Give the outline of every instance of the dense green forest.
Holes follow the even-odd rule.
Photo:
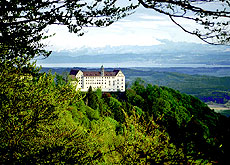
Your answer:
[[[62,76],[49,73],[40,73],[38,69],[32,66],[27,66],[19,69],[11,66],[5,62],[1,69],[0,83],[1,89],[0,97],[1,101],[0,124],[0,164],[42,164],[46,163],[89,164],[174,164],[224,163],[228,160],[229,150],[229,146],[228,141],[230,136],[229,119],[209,109],[207,105],[191,95],[181,94],[180,92],[167,87],[162,87],[145,83],[142,79],[136,79],[124,93],[102,93],[100,89],[96,91],[88,90],[85,94],[75,90]]]
[[[207,43],[220,44],[229,44],[230,34],[227,30],[229,25],[229,12],[225,11],[229,7],[229,3],[221,3],[223,9],[209,10],[198,8],[191,1],[170,1],[166,2],[158,1],[126,1],[130,3],[122,5],[118,0],[98,0],[87,3],[89,1],[52,1],[48,0],[40,1],[35,0],[29,1],[17,1],[1,0],[0,21],[0,157],[0,164],[203,164],[214,163],[227,164],[230,146],[228,142],[230,135],[229,118],[216,113],[196,97],[184,94],[167,87],[161,87],[156,85],[146,84],[140,79],[135,80],[124,93],[103,93],[99,90],[83,93],[77,91],[63,76],[40,72],[31,61],[40,56],[47,58],[52,52],[46,49],[46,39],[54,35],[48,33],[49,27],[53,25],[64,25],[71,32],[81,36],[85,33],[85,27],[105,27],[135,12],[137,8],[142,7],[155,10],[160,13],[170,16],[171,20],[182,28],[172,17],[181,17],[197,23],[201,29],[197,29],[193,32],[186,31],[196,36]],[[205,31],[201,32],[203,27]]]

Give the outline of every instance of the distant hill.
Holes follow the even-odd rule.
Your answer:
[[[205,102],[210,102],[210,101],[223,104],[230,100],[230,77],[215,77],[220,75],[226,76],[226,74],[230,74],[230,68],[120,68],[125,75],[127,84],[131,85],[134,80],[138,77],[142,79],[146,82],[154,85],[165,86],[178,90],[183,93],[189,94],[197,97]],[[71,68],[44,68],[40,71],[47,72],[52,69],[52,74],[56,72],[60,74],[64,72],[68,74]],[[84,70],[94,70],[99,68],[89,68],[91,69],[83,68],[77,68]],[[106,70],[112,70],[115,68],[106,68]]]
[[[175,66],[184,64],[195,65],[208,65],[212,66],[219,65],[230,65],[230,51],[229,47],[225,46],[216,46],[204,44],[189,43],[183,42],[173,42],[166,40],[161,40],[162,44],[158,45],[146,46],[119,46],[113,47],[109,46],[101,48],[83,48],[71,50],[65,50],[57,52],[53,51],[49,58],[43,59],[38,59],[38,64],[48,64],[77,63],[124,63],[122,62],[131,63],[140,63],[141,66],[146,67],[146,63],[149,66],[167,65],[171,65]]]
[[[212,101],[218,103],[226,103],[229,99],[230,101],[230,77],[220,77],[196,75],[190,75],[181,73],[171,72],[153,72],[149,75],[137,75],[144,80],[148,83],[149,83],[161,86],[165,86],[178,90],[183,93],[189,94],[197,97],[203,101],[206,102]],[[130,82],[134,81],[136,78],[136,76],[127,76]]]

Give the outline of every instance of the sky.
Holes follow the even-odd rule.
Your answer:
[[[85,28],[86,33],[80,37],[73,33],[69,33],[67,27],[63,26],[53,25],[49,27],[49,34],[55,33],[55,36],[47,39],[45,43],[48,44],[48,48],[54,51],[69,50],[78,49],[84,47],[89,47],[93,48],[109,46],[120,46],[129,45],[148,46],[160,44],[162,43],[158,40],[166,39],[170,41],[177,42],[187,42],[204,43],[196,37],[186,33],[176,25],[166,16],[158,13],[151,10],[142,8],[138,8],[138,10],[133,14],[129,16],[114,23],[108,27],[98,28]],[[180,20],[180,23],[184,26],[188,28],[194,26],[190,21]]]

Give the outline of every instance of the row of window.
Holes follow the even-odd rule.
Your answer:
[[[102,82],[103,84],[103,79],[102,81],[100,80],[94,81],[90,80],[86,80],[86,82],[100,82],[98,83]],[[113,81],[114,84],[116,81]],[[120,82],[118,81],[117,81],[118,83]],[[81,82],[83,81],[78,81]],[[110,80],[109,83],[111,82]],[[106,81],[105,80],[105,82],[106,82]],[[123,83],[123,82],[122,81],[122,83]]]
[[[100,83],[102,82],[86,82],[86,84],[106,84],[106,82],[102,83],[104,82]],[[115,85],[115,82],[113,82],[113,85]],[[78,83],[81,84],[82,84],[82,82]],[[110,81],[109,84],[110,85],[111,85]],[[119,85],[119,81],[117,84]],[[120,83],[123,84],[123,82]]]
[[[101,88],[101,86],[97,86],[96,88]],[[89,86],[86,87],[89,88]],[[119,86],[116,87],[119,88]],[[120,87],[123,88],[123,86]],[[81,88],[83,87],[82,85]],[[113,89],[108,89],[111,90]],[[105,88],[107,88],[106,86]],[[113,90],[115,90],[114,88]]]
[[[115,77],[97,77],[93,76],[91,77],[82,77],[89,80],[90,79],[96,79],[101,80],[99,79],[103,80],[103,78],[106,79],[112,79],[110,78],[115,79]],[[116,80],[119,81],[119,79]],[[120,80],[123,81],[123,79]],[[80,77],[80,79],[81,79],[81,78]]]
[[[105,84],[106,86],[106,82],[104,83],[102,82],[101,84],[100,82],[98,83],[99,82],[95,83],[97,82],[93,83],[95,82],[91,83],[93,82],[89,83],[86,82],[86,85],[90,84],[94,85],[92,84],[99,84],[99,85],[103,84],[101,85]],[[77,84],[81,85],[84,83],[80,82]],[[110,86],[111,85],[110,81],[108,85]],[[115,86],[115,83],[113,83],[113,86]],[[122,85],[123,85],[123,81],[122,83],[120,83]],[[119,83],[119,82],[116,84],[119,85]]]
[[[90,79],[95,79],[99,78],[102,79],[100,78],[108,79],[112,78],[115,79],[115,77],[105,77],[97,76],[99,77],[93,76],[89,77],[85,77],[83,78]]]
[[[100,83],[96,82],[98,83],[94,82],[87,83],[86,81],[86,84],[103,84],[103,82],[102,83],[98,82]],[[105,85],[106,83],[107,82],[104,83]]]
[[[86,76],[86,81],[94,81],[96,80],[91,79],[87,79],[87,78]],[[103,79],[97,79],[96,81],[103,81]],[[84,81],[80,78],[78,78],[79,82],[82,81]],[[120,79],[117,79],[118,82]],[[115,77],[112,78],[115,79]],[[123,81],[123,79],[120,80]],[[89,78],[91,78],[90,76]]]
[[[103,78],[102,80],[100,79],[95,80],[89,79],[91,80],[85,80],[88,81],[103,81]],[[117,79],[118,82],[119,80],[120,79]],[[122,79],[120,80],[122,81],[124,80]],[[116,80],[112,80],[115,82]],[[83,80],[78,80],[81,81]]]

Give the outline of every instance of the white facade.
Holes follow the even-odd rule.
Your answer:
[[[71,77],[76,79],[72,81],[73,86],[74,85],[76,85],[76,90],[80,89],[82,91],[88,91],[89,87],[91,86],[93,90],[97,90],[95,89],[99,88],[103,91],[101,92],[118,92],[116,91],[124,92],[125,90],[125,77],[121,70],[115,70],[110,72],[104,71],[103,65],[100,72],[96,71],[87,71],[75,70],[71,70],[70,75]]]

